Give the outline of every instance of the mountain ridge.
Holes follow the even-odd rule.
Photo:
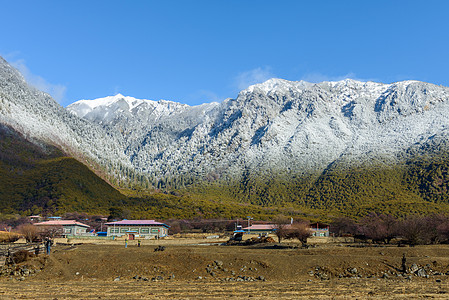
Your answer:
[[[416,81],[407,81],[388,84],[350,80],[317,83],[297,82],[275,79],[251,86],[239,93],[235,99],[228,98],[222,102],[192,106],[164,100],[156,101],[138,99],[121,95],[103,98],[96,104],[83,102],[75,103],[64,109],[47,95],[27,86],[22,77],[4,61],[0,61],[0,122],[12,127],[31,140],[48,142],[85,163],[90,168],[105,176],[116,187],[139,188],[195,194],[266,206],[291,205],[295,208],[351,213],[358,206],[360,214],[370,209],[387,209],[384,207],[411,207],[405,203],[419,205],[419,211],[437,210],[438,204],[446,210],[448,200],[445,194],[449,129],[449,88]]]
[[[394,136],[395,128],[404,127],[399,130],[405,132],[408,125],[397,121],[398,117],[424,112],[438,100],[430,99],[423,91],[436,89],[446,100],[449,94],[447,89],[415,81],[409,81],[387,84],[369,82],[365,83],[353,80],[345,80],[337,82],[324,82],[316,84],[275,79],[270,79],[264,83],[251,86],[240,92],[236,99],[229,99],[195,115],[201,121],[193,122],[190,112],[202,106],[183,106],[183,110],[177,114],[166,114],[164,120],[160,122],[145,115],[139,119],[139,123],[146,121],[142,127],[172,126],[167,119],[174,118],[173,123],[187,123],[173,135],[164,137],[175,143],[177,148],[184,146],[176,142],[184,137],[190,142],[197,132],[209,135],[208,144],[216,142],[218,135],[222,135],[222,142],[227,143],[228,148],[244,146],[247,158],[253,156],[253,152],[260,152],[260,146],[264,143],[276,145],[283,142],[285,150],[298,139],[312,147],[320,139],[333,138],[337,150],[328,160],[329,164],[353,145],[350,140],[359,141],[369,138],[360,134],[356,135],[355,131],[362,131],[369,126],[374,127],[379,123],[399,123],[389,128],[389,135]],[[152,132],[143,130],[138,135],[147,137],[136,145],[126,145],[128,149],[134,149],[133,158],[138,157],[140,153],[158,152],[159,156],[166,155],[167,149],[163,146],[164,152],[159,148],[141,151],[142,146],[145,147]],[[116,110],[115,123],[105,124],[116,126],[118,122],[122,128],[130,127],[139,130],[128,118],[135,118],[135,115],[121,117],[120,110]],[[414,103],[401,102],[397,104],[394,99],[408,93],[412,94]],[[240,128],[229,137],[223,133],[239,121]],[[198,155],[202,155],[201,150],[207,153],[207,146],[188,145],[197,148]],[[76,115],[76,102],[67,108]],[[263,153],[254,154],[259,158],[272,150],[268,147]],[[317,117],[323,118],[322,122],[310,122]],[[401,148],[408,147],[416,141],[411,141]],[[218,147],[214,146],[209,152],[217,152]],[[95,122],[108,123],[104,118]],[[376,128],[367,133],[372,136]],[[363,100],[369,96],[371,103]],[[176,153],[177,149],[168,149]],[[421,95],[413,96],[421,91]],[[326,120],[326,115],[332,116]],[[139,164],[133,166],[140,168]],[[319,158],[314,161],[323,160]]]

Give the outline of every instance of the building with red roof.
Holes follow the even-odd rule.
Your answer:
[[[123,221],[112,222],[106,223],[107,229],[107,236],[115,236],[120,237],[124,236],[130,239],[133,239],[137,237],[146,238],[146,239],[163,237],[168,235],[168,230],[170,226],[163,223],[158,222],[154,220],[121,220]]]
[[[87,230],[90,226],[74,220],[52,220],[48,221],[36,223],[34,225],[39,227],[40,231],[51,230],[55,231],[56,234],[65,236],[70,235],[74,235],[74,236],[87,234]]]

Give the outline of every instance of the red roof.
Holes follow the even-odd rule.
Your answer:
[[[120,226],[164,226],[168,228],[169,226],[163,223],[157,222],[154,220],[123,220],[121,221],[105,223],[105,225],[110,226],[115,226],[113,225]]]
[[[46,226],[72,226],[77,225],[83,227],[90,227],[90,226],[76,221],[74,220],[51,220],[53,221],[48,221],[36,223],[33,225]]]
[[[276,227],[276,225],[274,224],[254,224],[249,227],[243,228],[243,230],[267,230],[271,231],[275,229]]]

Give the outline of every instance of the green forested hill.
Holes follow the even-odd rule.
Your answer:
[[[340,215],[344,215],[352,217],[361,217],[372,211],[391,214],[399,217],[414,214],[449,213],[449,157],[442,153],[430,156],[418,156],[401,165],[376,167],[333,169],[317,175],[304,178],[289,178],[280,176],[262,179],[258,178],[246,178],[231,188],[218,184],[208,184],[191,188],[194,192],[204,195],[220,195],[224,198],[233,199],[241,202],[270,207],[289,206],[306,215],[325,220]]]
[[[69,211],[106,212],[109,205],[117,205],[126,200],[124,196],[99,177],[92,172],[84,165],[72,158],[64,156],[62,152],[55,148],[44,144],[40,145],[31,143],[24,139],[20,134],[5,126],[0,126],[0,212],[5,213],[22,212],[26,214],[33,214],[45,212],[51,214]]]

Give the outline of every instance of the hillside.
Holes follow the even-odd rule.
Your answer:
[[[282,213],[282,210],[264,209],[254,205],[243,205],[236,203],[219,201],[188,195],[184,197],[159,193],[139,193],[135,191],[127,191],[129,197],[122,194],[78,161],[65,155],[59,149],[38,141],[31,142],[9,127],[0,124],[0,214],[20,213],[25,215],[42,214],[58,215],[67,212],[81,212],[105,214],[109,214],[109,209],[115,207],[124,211],[127,217],[168,219],[173,218],[215,218],[219,217],[228,218],[241,218],[249,214],[253,215],[259,218],[267,218],[274,214]]]
[[[5,213],[22,212],[26,214],[34,214],[45,213],[56,214],[70,211],[106,213],[108,206],[121,204],[126,198],[82,164],[74,159],[66,156],[58,149],[41,142],[32,143],[9,127],[0,124],[0,212]]]
[[[336,215],[361,216],[372,210],[400,215],[415,213],[449,212],[448,184],[449,180],[449,88],[416,81],[405,81],[388,84],[350,80],[314,83],[271,79],[243,90],[233,99],[193,106],[164,100],[154,101],[118,95],[92,100],[81,100],[64,109],[46,94],[28,86],[23,77],[4,60],[0,58],[0,122],[21,138],[17,147],[2,154],[2,211],[72,211],[107,212],[110,207],[119,206],[140,218],[201,217],[244,217],[248,215],[266,218],[279,213],[327,220]],[[115,188],[126,193],[128,197],[122,196]]]

